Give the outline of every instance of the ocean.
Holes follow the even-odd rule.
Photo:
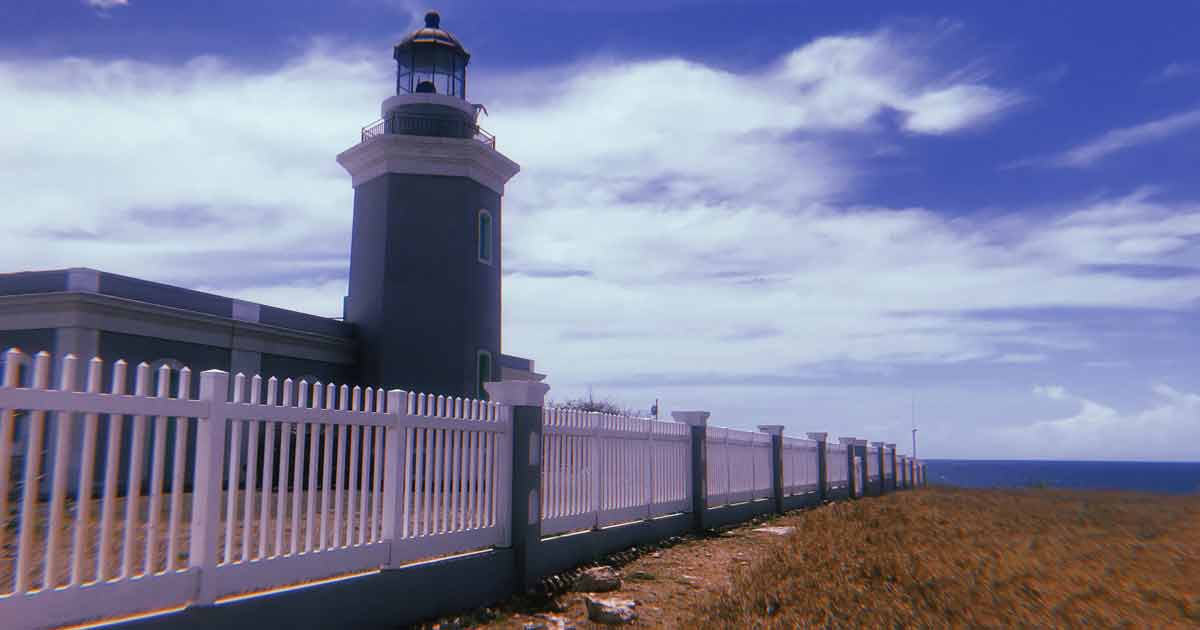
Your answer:
[[[926,460],[928,483],[978,488],[999,487],[1006,488],[1038,486],[1077,489],[1107,489],[1130,490],[1177,494],[1200,493],[1200,463],[1149,462],[1055,461],[1029,460],[964,460],[930,459]]]

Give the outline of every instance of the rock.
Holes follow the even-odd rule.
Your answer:
[[[789,526],[766,526],[764,527],[760,527],[753,530],[755,532],[766,533],[781,536],[785,536],[792,533],[796,528]]]
[[[586,595],[584,599],[589,620],[599,623],[608,624],[620,624],[632,622],[636,617],[634,610],[635,602],[628,600],[594,598]]]
[[[662,553],[660,552],[655,552],[650,555],[654,558],[660,558],[662,557]]]
[[[638,581],[651,581],[656,580],[656,576],[648,572],[639,570],[633,572],[628,575],[628,579]]]
[[[575,630],[575,625],[565,618],[553,615],[545,614],[537,616],[545,621],[544,627],[548,630]]]
[[[622,584],[620,574],[610,566],[600,566],[585,570],[575,579],[574,590],[578,592],[605,592],[620,589]]]
[[[696,586],[700,584],[700,580],[697,577],[685,574],[681,574],[677,579],[678,582],[688,585],[692,586]]]
[[[523,625],[523,630],[549,630],[549,629],[546,623],[539,621],[535,622],[528,622]]]

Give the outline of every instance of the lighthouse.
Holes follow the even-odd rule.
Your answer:
[[[393,56],[397,64],[395,94],[383,100],[380,120],[363,128],[360,142],[336,157],[350,175],[354,192],[349,292],[344,304],[345,320],[356,327],[360,382],[475,398],[486,398],[482,383],[498,379],[501,348],[501,203],[506,183],[520,167],[497,150],[495,138],[478,127],[478,116],[483,107],[468,100],[468,53],[459,40],[441,27],[438,13],[427,13],[424,26],[394,45]]]

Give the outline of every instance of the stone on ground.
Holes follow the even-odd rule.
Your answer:
[[[754,529],[753,531],[756,532],[766,533],[781,536],[785,536],[793,532],[796,529],[793,527],[769,526],[765,526]]]
[[[637,617],[633,609],[636,603],[630,600],[594,598],[586,595],[584,599],[589,620],[604,624],[622,624],[631,622]]]
[[[610,566],[600,566],[587,569],[578,576],[574,584],[574,590],[578,592],[605,592],[619,589],[622,585],[620,574]]]

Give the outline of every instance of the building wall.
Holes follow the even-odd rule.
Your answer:
[[[281,381],[287,378],[291,378],[295,380],[306,379],[311,383],[317,380],[323,383],[328,383],[373,386],[370,382],[359,383],[355,380],[357,375],[355,366],[342,365],[264,353],[261,357],[261,374],[265,377],[277,377]]]
[[[17,348],[29,355],[33,355],[41,351],[53,352],[55,341],[55,329],[46,328],[45,329],[11,330],[0,330],[0,353],[5,352],[11,348]],[[0,356],[0,361],[4,360]]]
[[[384,174],[356,188],[347,321],[356,324],[359,335],[361,382],[414,390],[475,397],[476,353],[482,349],[491,353],[493,379],[500,373],[496,361],[500,355],[501,239],[500,195],[466,177]],[[476,221],[481,208],[492,213],[492,264],[477,262]]]
[[[213,369],[230,370],[231,353],[230,349],[145,336],[135,335],[106,331],[100,331],[100,357],[112,359],[122,358],[129,364],[127,382],[128,392],[134,385],[137,365],[142,362],[153,364],[162,360],[170,359],[190,368],[192,372],[192,381],[189,396],[198,396],[200,375],[203,371]],[[111,383],[111,365],[106,364],[105,385]]]

